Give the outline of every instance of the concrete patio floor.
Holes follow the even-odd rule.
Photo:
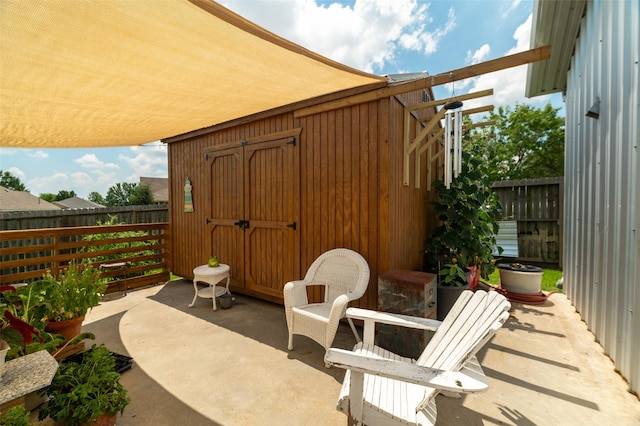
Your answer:
[[[334,409],[345,370],[324,367],[322,347],[303,336],[294,336],[294,351],[287,351],[287,332],[283,306],[237,294],[232,309],[212,311],[210,300],[199,298],[193,308],[187,308],[194,294],[191,281],[177,280],[111,298],[92,310],[86,318],[83,330],[96,333],[96,343],[103,343],[112,351],[133,357],[133,367],[121,375],[132,401],[117,422],[119,426],[143,425],[346,425],[346,416]],[[640,425],[640,401],[628,391],[626,384],[564,295],[554,293],[544,305],[534,306],[516,304],[507,323],[480,353],[478,357],[491,383],[488,392],[453,399],[438,395],[438,425]],[[341,324],[334,347],[351,348],[355,341],[347,324]]]

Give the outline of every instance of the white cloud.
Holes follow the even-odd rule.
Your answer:
[[[28,152],[27,155],[28,157],[36,159],[44,159],[49,157],[49,156],[46,152],[39,150],[38,151],[32,152]]]
[[[516,40],[516,46],[508,51],[507,54],[511,54],[527,50],[530,46],[530,40],[532,19],[532,15],[530,14],[525,22],[516,28],[513,38]]]
[[[97,155],[92,153],[90,154],[86,154],[79,158],[72,160],[76,163],[80,164],[81,167],[90,169],[94,170],[113,169],[119,169],[119,165],[112,163],[106,163],[98,159]]]
[[[512,12],[517,9],[521,2],[521,0],[513,0],[509,2],[508,2],[501,15],[503,19],[507,18],[511,13]]]
[[[6,171],[10,172],[12,175],[18,178],[19,178],[23,183],[26,177],[25,173],[20,169],[16,167],[9,167]]]
[[[485,60],[489,56],[491,49],[488,44],[484,44],[478,49],[474,52],[468,51],[467,53],[467,57],[465,61],[466,65],[476,64],[481,62]]]
[[[82,171],[75,171],[68,173],[57,171],[48,176],[44,176],[31,179],[26,183],[32,194],[50,193],[57,194],[60,190],[74,191],[78,197],[87,198],[88,194],[95,191],[105,196],[109,188],[119,181],[118,177],[115,170],[96,168],[88,172]]]
[[[108,189],[118,183],[119,179],[116,170],[112,169],[92,169],[89,174],[82,172],[77,172],[72,175],[74,182],[77,187],[76,192],[85,196],[94,191],[99,193],[104,196],[106,196]]]
[[[455,14],[453,9],[449,9],[447,19],[443,27],[438,28],[432,32],[424,32],[421,37],[424,44],[424,52],[427,56],[436,52],[441,39],[450,32],[456,27],[456,21]]]
[[[286,3],[288,7],[283,7],[283,2],[265,1],[249,2],[241,0],[225,0],[222,4],[261,26],[308,49],[339,62],[367,72],[380,72],[388,63],[392,63],[400,50],[421,51],[428,55],[434,53],[438,48],[440,40],[455,27],[455,15],[452,8],[449,12],[447,21],[441,26],[433,30],[427,30],[427,25],[434,23],[428,12],[428,4],[415,0],[356,0],[353,6],[333,3],[328,6],[320,5],[314,0],[294,0]]]
[[[37,195],[44,193],[51,193],[56,194],[61,190],[76,190],[71,187],[71,182],[67,174],[60,172],[56,172],[52,175],[34,178],[27,181],[27,186],[30,190],[32,194]]]
[[[89,173],[79,171],[71,173],[70,177],[70,181],[73,182],[73,189],[79,197],[85,198],[92,192],[97,192],[104,196],[106,196],[108,189],[115,184],[117,177],[115,172],[106,172],[102,170],[93,170]]]
[[[128,156],[124,154],[119,154],[119,160],[128,165],[131,170],[131,174],[126,179],[128,182],[137,183],[140,177],[167,177],[167,146],[159,142],[154,142],[144,145],[131,147],[129,150],[134,156]]]
[[[21,150],[16,149],[1,147],[0,148],[0,160],[5,157],[11,155],[16,155]]]
[[[496,107],[501,106],[512,106],[518,102],[522,102],[526,85],[527,65],[523,65],[496,72],[482,75],[476,78],[468,79],[467,85],[469,93],[489,89],[494,89],[494,94],[492,98],[492,102]],[[515,41],[515,46],[509,49],[504,55],[509,55],[529,49],[529,42],[532,18],[530,14],[526,21],[515,30],[513,37]],[[471,108],[479,106],[487,105],[487,100],[483,98],[465,102],[465,108]],[[484,46],[483,46],[471,56],[479,55]],[[544,100],[536,98],[536,103]]]

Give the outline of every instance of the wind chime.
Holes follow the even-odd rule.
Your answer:
[[[447,111],[445,117],[445,146],[444,183],[446,188],[449,189],[453,178],[458,176],[462,167],[462,109],[463,103],[460,101],[453,101],[444,105],[444,109]]]

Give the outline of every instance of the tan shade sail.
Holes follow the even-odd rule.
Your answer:
[[[362,86],[380,84],[384,78],[358,71],[330,60],[276,36],[209,0],[51,0],[1,0],[0,5],[0,105],[0,147],[73,147],[137,145],[177,135],[321,95]]]

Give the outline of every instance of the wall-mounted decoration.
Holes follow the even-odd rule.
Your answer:
[[[187,212],[193,212],[194,210],[193,206],[192,193],[192,186],[190,181],[188,177],[185,181],[184,190],[184,197],[185,201],[184,206],[184,211]]]

